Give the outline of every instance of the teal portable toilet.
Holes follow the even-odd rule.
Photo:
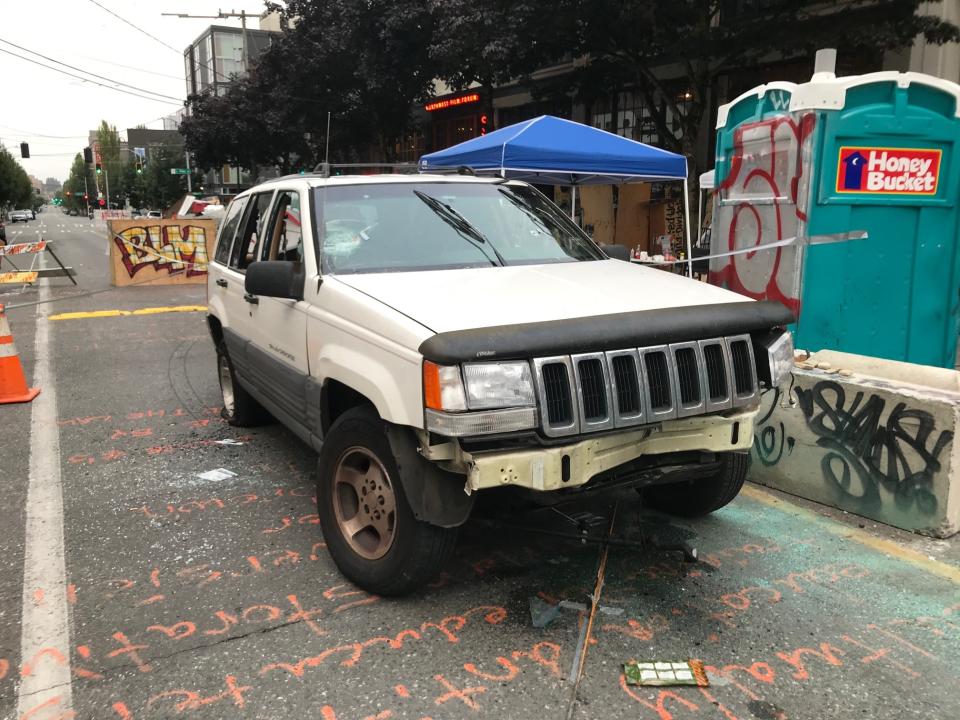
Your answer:
[[[710,281],[756,298],[779,300],[796,312],[796,345],[810,350],[828,349],[949,368],[955,367],[960,304],[960,217],[958,213],[960,162],[956,156],[960,134],[960,85],[924,74],[887,72],[836,78],[832,72],[834,51],[820,51],[816,71],[808,84],[772,83],[747,92],[718,110],[712,255]]]

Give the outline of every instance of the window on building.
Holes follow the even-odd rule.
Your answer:
[[[594,104],[591,120],[591,125],[615,134],[650,145],[660,145],[661,138],[650,107],[644,101],[640,93],[625,91],[617,94],[615,98],[609,97]],[[665,111],[666,124],[678,139],[683,135],[679,120],[671,108],[667,107]],[[675,101],[682,113],[688,109],[690,97],[678,94]]]
[[[214,46],[215,68],[218,81],[223,81],[235,76],[243,75],[245,71],[243,60],[243,35],[218,32],[214,34]]]

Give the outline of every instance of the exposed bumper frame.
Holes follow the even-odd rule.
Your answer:
[[[583,485],[596,475],[645,455],[700,450],[710,452],[741,451],[749,450],[753,441],[753,425],[759,408],[751,408],[726,416],[698,416],[664,422],[658,425],[637,428],[629,431],[589,438],[568,445],[511,451],[463,453],[461,457],[467,468],[466,492],[501,486],[514,486],[540,491],[550,491]]]

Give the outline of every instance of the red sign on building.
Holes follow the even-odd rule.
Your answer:
[[[458,97],[435,101],[427,104],[423,107],[426,111],[431,112],[457,106],[478,102],[480,98],[479,94],[475,93],[469,94]]]
[[[937,193],[942,152],[938,149],[895,148],[883,147],[842,146],[839,151],[836,185],[836,191],[842,193],[931,196]]]

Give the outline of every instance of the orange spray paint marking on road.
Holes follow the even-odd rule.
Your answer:
[[[132,715],[126,705],[122,702],[118,701],[113,703],[112,708],[114,710],[121,720],[134,720]]]
[[[108,653],[106,657],[111,658],[117,657],[121,655],[128,654],[140,672],[146,673],[151,671],[152,667],[140,658],[138,651],[148,649],[149,645],[132,645],[124,633],[120,632],[115,632],[112,637],[120,643],[122,647]]]
[[[19,720],[28,720],[36,715],[41,711],[49,707],[61,705],[62,695],[57,695],[21,714]],[[45,714],[44,720],[69,720],[76,717],[76,713],[72,709],[54,716],[49,716]]]
[[[34,590],[33,596],[34,605],[38,607],[43,604],[45,594],[43,588],[38,588]]]
[[[77,600],[77,589],[75,584],[68,584],[66,590],[67,602],[72,605],[76,604]]]
[[[394,690],[397,695],[402,698],[410,698],[411,696],[409,690],[404,685],[400,684],[394,687]]]
[[[445,679],[442,674],[434,675],[434,679],[442,685],[448,692],[437,697],[434,701],[435,705],[440,706],[454,699],[462,701],[466,706],[473,710],[479,710],[481,706],[471,697],[486,692],[487,688],[482,686],[459,689]]]

